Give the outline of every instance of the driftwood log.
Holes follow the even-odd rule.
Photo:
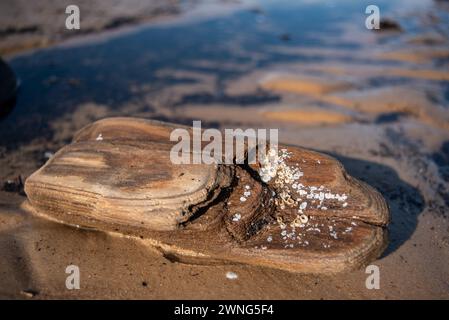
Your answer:
[[[158,249],[168,258],[187,263],[246,263],[283,269],[296,272],[319,273],[334,273],[361,267],[380,256],[386,245],[386,228],[389,218],[388,208],[382,196],[371,187],[349,176],[338,161],[326,155],[296,147],[286,147],[290,155],[285,161],[286,165],[299,166],[303,174],[291,191],[293,202],[301,206],[304,201],[309,203],[298,222],[298,207],[285,206],[278,201],[279,187],[274,179],[266,183],[259,178],[258,165],[172,164],[169,157],[170,150],[174,143],[169,140],[170,132],[178,126],[155,121],[131,118],[111,118],[98,121],[84,128],[75,135],[73,142],[60,150],[41,168],[26,180],[25,190],[29,200],[38,214],[68,225],[118,233],[143,239]],[[326,207],[317,205],[324,196]],[[296,192],[300,187],[307,191]]]

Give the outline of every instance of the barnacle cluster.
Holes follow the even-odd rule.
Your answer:
[[[303,175],[303,172],[297,167],[293,167],[286,164],[285,160],[290,157],[291,154],[285,149],[281,149],[279,152],[275,149],[270,149],[265,157],[260,161],[261,165],[259,170],[259,174],[262,180],[267,183],[274,178],[274,183],[277,192],[277,196],[275,199],[275,204],[283,210],[286,206],[291,207],[298,205],[300,206],[300,214],[307,204],[306,202],[299,204],[298,201],[293,199],[288,186],[293,184],[297,185],[296,181],[300,179]],[[307,222],[308,218],[306,215],[302,214],[292,222],[292,225],[299,226]],[[278,221],[280,226],[285,228],[285,223],[279,220],[282,217],[278,217]]]
[[[277,173],[279,160],[278,153],[276,149],[270,149],[260,160],[260,164],[261,166],[259,170],[259,174],[263,182],[268,183],[272,178],[276,177]]]
[[[292,154],[285,149],[281,149],[279,152],[275,149],[270,149],[265,157],[261,158],[260,165],[259,174],[262,180],[266,183],[274,179],[275,193],[275,204],[282,210],[288,207],[292,208],[296,206],[298,214],[297,218],[292,223],[293,226],[302,226],[308,222],[308,218],[304,213],[308,205],[308,201],[315,204],[316,209],[327,210],[327,207],[323,205],[325,200],[336,200],[343,203],[343,208],[348,204],[344,201],[348,198],[345,194],[334,194],[323,186],[305,186],[297,181],[304,175],[298,166],[289,166],[286,161]],[[297,193],[292,198],[292,192]]]
[[[298,164],[293,165],[289,165],[287,161],[292,154],[285,149],[270,149],[265,157],[260,160],[260,165],[259,174],[262,180],[266,183],[272,181],[271,185],[274,186],[273,194],[275,205],[282,210],[288,207],[293,208],[297,211],[296,217],[291,221],[287,222],[281,214],[277,214],[276,221],[281,230],[280,238],[284,241],[286,247],[292,248],[295,244],[288,241],[296,240],[299,245],[305,246],[309,245],[308,241],[301,240],[301,236],[307,231],[321,232],[318,223],[311,223],[309,216],[304,213],[308,210],[327,210],[327,203],[330,202],[334,208],[337,202],[341,202],[343,208],[347,206],[347,194],[342,194],[332,193],[329,189],[322,186],[306,186],[298,181],[304,174]],[[329,235],[337,240],[337,234],[335,230],[329,229]],[[273,241],[273,236],[269,235],[267,239],[268,243]],[[297,228],[301,228],[304,231],[298,233]],[[321,166],[321,162],[317,159],[316,163]],[[353,229],[349,229],[344,232],[351,232]],[[304,158],[302,162],[307,162]]]
[[[291,154],[285,149],[281,149],[278,153],[276,149],[269,149],[267,153],[260,161],[260,165],[259,174],[262,180],[267,183],[272,179],[276,177],[275,183],[278,187],[286,184],[290,184],[299,179],[303,174],[298,168],[294,168],[289,166],[285,163],[285,159],[289,158]]]

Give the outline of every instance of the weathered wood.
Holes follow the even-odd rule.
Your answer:
[[[291,154],[285,165],[298,166],[304,174],[299,180],[306,190],[312,186],[321,187],[324,193],[345,195],[344,205],[340,200],[327,200],[325,209],[312,199],[308,200],[307,222],[297,226],[298,205],[306,199],[291,184],[286,187],[296,205],[283,207],[275,199],[280,191],[274,180],[267,183],[262,182],[257,172],[258,165],[207,165],[203,164],[175,165],[170,162],[169,153],[173,142],[169,141],[170,133],[176,126],[155,121],[129,118],[102,119],[76,133],[72,143],[58,151],[45,165],[26,180],[25,190],[37,213],[63,223],[139,237],[160,250],[168,257],[185,262],[199,263],[216,262],[236,262],[254,264],[284,269],[297,272],[332,273],[357,268],[378,257],[386,246],[386,227],[389,217],[388,209],[382,196],[371,187],[349,176],[339,162],[329,156],[297,147],[286,147]],[[244,201],[240,200],[246,191],[250,191]],[[96,140],[100,134],[103,140]]]

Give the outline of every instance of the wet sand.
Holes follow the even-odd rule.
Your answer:
[[[130,27],[149,22],[165,21],[195,9],[202,1],[189,0],[185,1],[171,0],[154,0],[150,1],[136,0],[120,0],[105,4],[105,2],[100,0],[89,1],[81,0],[76,3],[80,10],[80,30],[66,30],[65,21],[68,16],[65,12],[67,6],[74,4],[70,1],[45,0],[37,2],[33,2],[18,0],[5,0],[0,3],[0,55],[9,55],[31,49],[47,47],[71,38],[76,38],[109,30],[115,30],[125,27]],[[209,1],[208,6],[217,3],[223,4],[229,1],[223,0]]]
[[[5,258],[0,260],[0,297],[29,299],[68,298],[239,299],[449,299],[449,138],[448,59],[449,41],[446,33],[449,13],[447,6],[424,0],[421,4],[404,5],[405,12],[393,7],[386,11],[403,25],[403,32],[387,35],[364,30],[363,17],[338,21],[338,33],[319,33],[320,27],[307,29],[303,33],[322,42],[303,45],[294,42],[300,35],[275,19],[276,8],[262,6],[262,10],[245,10],[241,15],[225,17],[220,28],[213,23],[205,24],[226,40],[230,54],[211,52],[208,45],[224,43],[221,38],[198,44],[191,55],[187,45],[180,51],[187,57],[179,63],[179,56],[160,60],[157,49],[137,47],[139,54],[123,60],[123,69],[117,64],[113,55],[108,56],[120,72],[121,80],[100,67],[99,57],[78,52],[68,56],[77,68],[65,70],[58,51],[9,59],[23,81],[22,98],[8,117],[2,120],[0,152],[0,182],[4,186],[0,194],[0,251]],[[49,155],[67,143],[79,128],[99,118],[122,115],[159,119],[190,125],[192,120],[203,120],[203,125],[221,128],[279,128],[281,142],[310,148],[330,154],[340,160],[350,174],[369,183],[382,193],[391,208],[390,243],[382,258],[372,263],[380,267],[380,290],[367,290],[365,269],[338,275],[304,275],[245,265],[199,265],[180,263],[162,254],[142,240],[65,226],[36,217],[15,180],[20,174],[24,179],[44,163]],[[244,47],[240,38],[226,38],[220,30],[246,18],[271,32],[262,36],[273,36],[273,40],[256,49]],[[79,265],[81,273],[81,290],[66,290],[65,285],[65,267],[71,264]],[[128,35],[109,44],[99,49],[117,48],[138,39]],[[189,22],[185,28],[194,39],[204,35]],[[236,272],[238,279],[230,280],[225,277],[228,271]],[[98,83],[83,74],[94,70]],[[127,89],[127,93],[122,96],[114,83]],[[278,36],[286,32],[291,32],[291,40]],[[168,48],[166,43],[155,41],[153,45]],[[157,39],[159,35],[155,30],[150,39]],[[44,65],[53,65],[49,73]],[[180,31],[174,27],[173,35]]]

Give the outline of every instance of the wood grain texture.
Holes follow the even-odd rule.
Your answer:
[[[295,272],[333,273],[360,267],[378,257],[386,247],[389,212],[383,197],[371,187],[349,176],[338,161],[326,155],[296,147],[286,147],[292,156],[286,161],[292,165],[299,163],[304,174],[300,182],[306,186],[323,186],[337,193],[349,195],[345,207],[330,201],[326,211],[311,207],[307,212],[309,223],[298,229],[287,227],[285,231],[295,235],[293,240],[285,236],[277,220],[280,215],[285,222],[294,220],[297,214],[296,208],[279,208],[273,200],[274,182],[263,183],[257,173],[257,165],[175,165],[170,162],[169,153],[174,143],[169,140],[170,132],[179,126],[148,120],[129,118],[109,118],[94,123],[77,132],[72,143],[61,149],[40,169],[26,180],[25,189],[29,200],[38,214],[62,223],[137,237],[159,250],[170,259],[190,263],[246,263],[279,268]],[[240,199],[245,190],[251,190],[251,194],[244,203]],[[103,141],[95,139],[101,134]],[[240,218],[235,221],[236,213]]]

